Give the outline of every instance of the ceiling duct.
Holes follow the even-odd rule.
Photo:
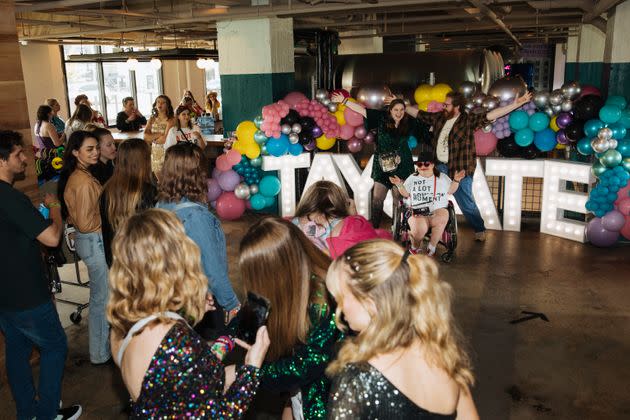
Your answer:
[[[135,58],[139,60],[149,60],[153,58],[159,58],[165,60],[195,60],[199,58],[210,58],[218,60],[218,51],[214,49],[188,48],[176,48],[172,49],[168,49],[149,51],[135,51],[95,54],[86,54],[70,55],[66,61],[75,62],[99,61],[101,62],[125,60],[129,58]]]

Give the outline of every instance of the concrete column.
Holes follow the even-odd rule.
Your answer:
[[[630,38],[628,25],[630,21],[630,1],[624,1],[611,10],[608,15],[604,54],[605,69],[606,74],[604,92],[609,95],[620,95],[626,97],[630,97]]]
[[[15,186],[35,200],[39,194],[32,148],[32,141],[27,100],[16,27],[14,1],[10,0],[0,0],[0,48],[2,59],[2,65],[0,65],[0,115],[0,125],[1,129],[17,131],[22,134],[25,145],[24,150],[29,158],[26,173],[26,179],[16,182]]]
[[[220,77],[223,101],[223,121],[226,132],[234,130],[240,121],[251,120],[260,113],[263,106],[280,99],[293,89],[295,79],[293,29],[293,19],[269,18],[260,19],[223,21],[217,22]]]
[[[577,80],[581,83],[587,85],[592,85],[601,89],[603,85],[604,59],[605,34],[591,24],[581,24],[577,36],[569,36],[567,43],[567,56],[565,70],[565,80]]]

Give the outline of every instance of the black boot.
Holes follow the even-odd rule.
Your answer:
[[[383,212],[383,204],[382,202],[380,203],[373,203],[373,205],[371,211],[371,222],[374,228],[376,229],[380,228]]]

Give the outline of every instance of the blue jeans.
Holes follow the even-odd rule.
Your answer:
[[[89,317],[88,321],[89,335],[89,347],[90,359],[92,363],[105,363],[111,356],[109,341],[109,325],[106,318],[106,308],[109,293],[108,274],[108,268],[105,257],[101,232],[83,233],[76,232],[75,243],[77,253],[87,266],[90,282]]]
[[[453,195],[459,206],[467,221],[473,228],[476,233],[485,231],[485,225],[474,199],[473,191],[472,189],[473,179],[471,175],[466,175],[460,182],[460,184],[457,190]],[[448,175],[448,167],[444,164],[440,164],[436,166],[439,171]]]
[[[0,312],[0,329],[4,332],[5,338],[6,366],[10,388],[16,404],[18,420],[26,419],[30,420],[34,418],[48,420],[56,417],[61,395],[61,385],[67,351],[67,341],[65,333],[60,323],[58,314],[53,303],[51,301],[31,309],[14,312]],[[40,354],[40,369],[38,389],[35,389],[30,363],[30,357],[33,347],[38,347]]]

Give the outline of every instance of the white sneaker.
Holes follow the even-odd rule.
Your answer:
[[[480,231],[482,232],[476,232],[475,235],[475,241],[481,242],[485,242],[486,238],[485,231]]]
[[[79,405],[74,405],[64,408],[60,408],[56,417],[55,420],[74,420],[79,419],[82,413],[82,407]]]

